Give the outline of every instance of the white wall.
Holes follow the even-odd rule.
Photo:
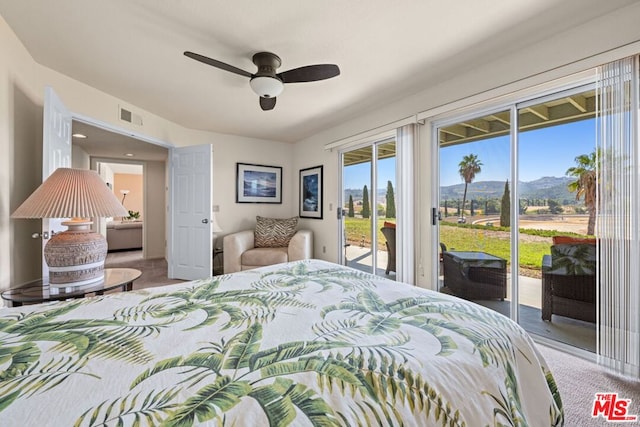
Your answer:
[[[297,143],[295,147],[294,170],[324,164],[324,219],[320,221],[306,220],[306,225],[314,231],[317,257],[333,261],[337,260],[340,247],[338,240],[338,222],[335,209],[339,194],[338,182],[339,168],[338,149],[331,152],[323,150],[325,145],[428,110],[438,108],[457,101],[459,105],[468,105],[509,93],[514,90],[529,87],[587,69],[612,59],[607,57],[607,52],[619,47],[617,54],[631,55],[640,51],[638,46],[624,47],[640,40],[640,26],[636,24],[640,13],[640,3],[628,7],[566,31],[542,42],[532,45],[528,49],[510,53],[501,59],[451,77],[449,81],[430,88],[414,95],[388,104],[384,107],[340,124]],[[418,185],[421,190],[420,197],[415,202],[416,215],[417,265],[417,284],[424,287],[431,287],[431,260],[434,256],[430,208],[432,204],[431,183],[431,130],[428,124],[420,127],[420,142],[418,154],[422,166],[417,177]],[[327,253],[318,252],[324,245],[327,249]],[[333,203],[333,210],[329,210],[329,203]]]
[[[8,289],[10,282],[23,282],[41,277],[41,260],[29,254],[39,254],[42,241],[30,238],[31,233],[41,231],[40,220],[11,220],[9,216],[31,193],[42,181],[42,157],[33,154],[42,151],[42,94],[36,83],[36,64],[30,57],[6,24],[0,17],[0,50],[2,57],[0,64],[0,154],[0,224],[0,283],[0,290]]]
[[[165,191],[166,173],[166,163],[163,161],[147,161],[144,165],[144,194],[146,210],[144,221],[145,233],[143,233],[145,240],[143,243],[143,255],[145,259],[164,258],[165,256],[166,248],[165,244],[166,240],[165,230],[166,214],[166,205],[168,198],[167,192]]]
[[[35,62],[4,20],[0,16],[0,50],[2,57],[0,64],[0,151],[0,228],[0,247],[12,249],[0,251],[0,291],[23,282],[41,277],[40,260],[40,241],[31,239],[30,234],[41,231],[40,220],[10,220],[10,215],[40,184],[42,176],[42,125],[44,88],[51,85],[73,114],[175,146],[202,144],[212,144],[214,155],[213,202],[220,207],[217,219],[225,234],[252,227],[255,222],[255,215],[286,217],[294,215],[297,208],[292,196],[295,177],[291,168],[293,158],[292,145],[280,142],[187,129],[130,104],[40,65]],[[283,166],[283,203],[278,205],[235,204],[235,166],[237,162]],[[144,126],[138,126],[119,121],[118,105],[124,105],[143,117]]]
[[[87,152],[83,149],[76,145],[72,144],[72,163],[71,167],[79,169],[90,169],[90,157]]]

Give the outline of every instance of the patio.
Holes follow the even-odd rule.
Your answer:
[[[519,292],[519,311],[520,325],[529,333],[564,343],[592,352],[596,351],[596,324],[559,316],[553,316],[551,323],[541,319],[541,280],[524,276],[519,276],[520,287]],[[347,266],[363,271],[371,272],[372,256],[370,248],[352,245],[345,248]],[[496,311],[506,316],[510,315],[512,297],[511,292],[511,275],[507,273],[507,296],[504,301],[494,300],[474,300],[473,302]],[[387,260],[387,252],[379,250],[377,254],[377,260],[376,275],[394,280],[396,276],[394,271],[385,276],[385,271]],[[440,287],[446,293],[446,288],[442,288],[443,277],[439,276]]]

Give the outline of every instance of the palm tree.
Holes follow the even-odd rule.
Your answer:
[[[475,154],[471,154],[464,156],[459,165],[459,173],[465,183],[465,187],[464,192],[462,206],[461,217],[464,217],[464,213],[467,193],[468,185],[474,180],[475,176],[481,172],[482,163]]]
[[[598,181],[597,172],[598,153],[596,149],[592,153],[579,155],[575,159],[577,166],[571,167],[566,171],[567,176],[577,177],[576,181],[570,183],[568,186],[569,192],[576,192],[576,201],[584,197],[584,202],[589,212],[589,216],[587,232],[588,235],[594,235],[596,211],[596,197]]]

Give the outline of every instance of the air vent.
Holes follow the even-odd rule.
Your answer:
[[[142,117],[138,114],[132,112],[122,107],[120,107],[120,112],[119,116],[120,120],[137,125],[142,126],[143,124]]]

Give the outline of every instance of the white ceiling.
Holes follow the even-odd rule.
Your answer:
[[[128,103],[190,128],[283,141],[294,142],[450,78],[454,73],[469,69],[542,40],[552,42],[554,34],[629,4],[635,0],[397,0],[333,0],[313,1],[291,0],[256,1],[246,0],[120,0],[98,1],[76,0],[0,0],[0,12],[37,62],[117,97]],[[283,59],[281,71],[316,63],[334,63],[340,66],[341,75],[330,80],[286,85],[273,111],[262,112],[246,78],[197,62],[184,56],[186,49],[255,73],[250,56],[259,51],[272,51]]]
[[[73,121],[72,128],[72,133],[86,135],[86,139],[73,137],[73,145],[81,148],[89,155],[101,159],[121,159],[128,162],[145,161],[165,161],[168,156],[168,149],[164,147],[145,142],[125,135],[113,132],[78,121]],[[125,172],[118,169],[116,173],[134,173],[132,172]]]

